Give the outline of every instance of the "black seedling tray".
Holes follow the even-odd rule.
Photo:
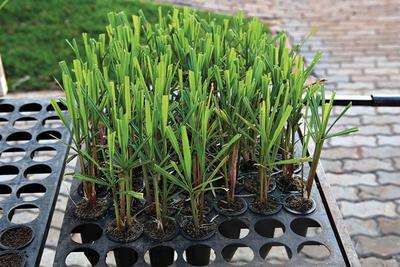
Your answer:
[[[0,100],[0,193],[2,197],[0,204],[2,215],[0,219],[0,234],[11,227],[22,225],[30,227],[33,231],[33,238],[30,243],[16,250],[26,256],[26,266],[38,266],[45,243],[59,190],[61,180],[64,170],[68,148],[66,144],[70,142],[70,136],[69,132],[58,119],[49,101],[36,99],[14,100]]]
[[[348,256],[351,247],[343,248],[348,245],[342,241],[330,212],[331,203],[327,205],[325,195],[326,189],[321,188],[320,179],[325,179],[319,168],[316,185],[313,189],[312,196],[316,203],[316,210],[310,215],[294,215],[283,209],[277,214],[270,216],[263,216],[257,215],[248,210],[242,215],[230,218],[219,215],[216,219],[218,223],[217,233],[209,239],[202,241],[194,241],[186,239],[180,234],[170,241],[160,243],[151,240],[143,234],[139,239],[130,243],[120,243],[110,240],[105,233],[106,224],[113,216],[111,208],[105,218],[93,222],[85,221],[78,219],[72,215],[73,206],[81,197],[76,193],[79,182],[75,180],[71,187],[71,198],[68,203],[67,210],[63,223],[54,266],[66,266],[67,257],[81,253],[79,259],[86,256],[86,261],[95,266],[116,266],[105,263],[113,256],[108,252],[113,251],[114,255],[124,255],[126,261],[135,266],[149,266],[149,251],[153,248],[169,248],[170,251],[174,250],[174,262],[171,266],[191,266],[184,259],[185,250],[190,247],[201,254],[202,248],[208,247],[213,250],[209,266],[227,266],[232,265],[223,258],[230,258],[237,250],[238,254],[233,256],[236,264],[245,263],[246,266],[264,266],[268,263],[264,258],[267,253],[278,247],[283,248],[280,252],[286,253],[286,261],[270,262],[281,265],[292,266],[349,266],[356,261]],[[237,239],[228,238],[226,231],[241,231],[247,235]],[[276,190],[273,194],[283,202],[285,195]],[[71,237],[77,233],[81,233],[81,242],[73,241]],[[317,230],[315,236],[308,236],[307,231],[309,227]],[[161,252],[154,250],[154,254],[158,259],[164,256]],[[213,209],[211,216],[218,215]],[[305,178],[308,171],[308,165],[305,169]],[[274,232],[282,234],[277,237]],[[301,253],[302,247],[306,251]],[[339,229],[345,234],[345,230]],[[275,256],[280,254],[275,252]],[[326,258],[323,253],[327,253]]]

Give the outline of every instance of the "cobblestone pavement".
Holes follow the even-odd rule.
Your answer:
[[[400,94],[400,2],[396,0],[361,0],[357,1],[331,0],[299,0],[295,1],[285,0],[258,1],[254,0],[208,0],[171,0],[176,3],[216,11],[232,13],[241,10],[250,16],[257,16],[266,20],[273,30],[287,30],[293,42],[297,43],[312,31],[317,31],[306,43],[302,50],[308,59],[318,50],[323,50],[324,56],[316,71],[317,76],[326,77],[328,81],[328,88],[335,88],[339,94]],[[359,132],[353,136],[334,139],[329,141],[324,154],[324,166],[356,249],[363,266],[399,266],[400,256],[400,108],[353,107],[346,118],[340,122],[340,127],[349,126],[359,126]]]

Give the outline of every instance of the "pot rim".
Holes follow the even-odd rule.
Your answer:
[[[288,207],[287,203],[287,199],[292,196],[301,195],[297,193],[292,193],[288,195],[284,198],[284,200],[283,205],[285,210],[290,213],[296,215],[308,215],[312,213],[316,210],[316,203],[314,199],[312,198],[309,199],[312,201],[312,207],[308,210],[304,212],[297,211]]]

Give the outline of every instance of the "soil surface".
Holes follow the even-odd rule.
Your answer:
[[[11,253],[6,253],[2,255],[0,255],[0,266],[15,267],[21,267],[23,263],[23,257],[21,254],[10,252]]]
[[[1,236],[0,241],[2,245],[11,248],[17,248],[22,247],[28,244],[31,240],[33,235],[33,230],[29,227],[24,226],[20,226],[5,231]]]
[[[258,179],[254,178],[249,178],[244,181],[244,187],[247,192],[251,194],[255,194],[259,192],[260,188],[260,183]],[[274,188],[275,184],[275,182],[271,180],[269,183],[269,185],[268,192],[269,192]]]
[[[90,205],[88,201],[84,199],[81,199],[76,205],[74,212],[75,216],[82,219],[89,220],[96,220],[102,217],[106,213],[107,209],[107,200],[105,199],[97,199],[97,201],[94,205]]]
[[[279,176],[279,182],[282,187],[283,191],[287,192],[291,192],[295,191],[300,192],[304,184],[304,180],[303,182],[300,177],[296,176],[292,177],[294,178],[289,179],[283,176]]]
[[[279,205],[273,198],[268,198],[267,202],[265,204],[260,202],[258,199],[254,199],[251,203],[250,206],[251,204],[252,209],[258,213],[264,214],[268,214],[273,213],[278,209]]]
[[[175,221],[169,218],[167,218],[163,220],[163,229],[159,228],[158,225],[157,221],[154,219],[147,221],[144,226],[144,230],[147,235],[151,238],[155,240],[162,241],[166,241],[173,238],[175,233],[177,229],[177,225]]]
[[[196,228],[194,223],[193,220],[189,219],[185,221],[181,227],[183,232],[188,236],[194,239],[201,239],[206,237],[216,230],[216,223],[214,222],[209,223],[204,221],[200,224],[199,228]]]
[[[240,167],[239,168],[242,173],[245,173],[257,171],[257,167],[255,166],[256,162],[251,160],[249,161],[243,161],[240,163]]]
[[[313,204],[312,200],[304,197],[300,195],[292,195],[294,196],[289,196],[286,200],[286,206],[293,210],[304,213],[308,211],[312,208]]]
[[[118,240],[122,242],[131,242],[139,238],[143,231],[143,225],[137,221],[133,220],[130,226],[126,226],[122,231],[117,228],[116,220],[114,219],[107,224],[106,229],[106,233],[113,239]]]
[[[181,209],[181,213],[184,215],[188,216],[192,215],[192,212],[191,208],[190,201],[183,201],[183,206]],[[204,200],[203,210],[203,214],[207,214],[211,212],[211,208],[212,210],[210,199],[209,201],[206,197]]]
[[[217,204],[219,209],[223,212],[232,213],[239,212],[243,209],[245,205],[243,199],[241,199],[237,197],[235,197],[233,201],[228,201],[227,198],[219,199]]]

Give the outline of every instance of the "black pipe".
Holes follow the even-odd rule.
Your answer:
[[[400,107],[400,95],[336,95],[334,101],[334,106],[347,106],[350,102],[354,106],[378,106],[385,107],[383,106],[390,107]],[[329,101],[330,97],[326,96],[326,101]]]

